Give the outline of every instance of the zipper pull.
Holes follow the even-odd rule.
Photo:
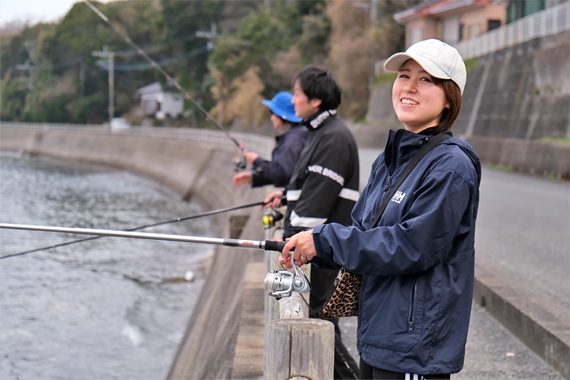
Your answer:
[[[390,187],[392,179],[392,176],[389,176],[386,182],[383,191],[384,189],[384,192],[388,191]]]

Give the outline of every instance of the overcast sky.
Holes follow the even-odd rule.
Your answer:
[[[33,24],[40,22],[49,22],[57,20],[63,17],[72,7],[74,3],[83,2],[80,0],[0,0],[0,27],[7,22],[14,21],[29,21]],[[99,2],[107,2],[110,0],[99,0]]]

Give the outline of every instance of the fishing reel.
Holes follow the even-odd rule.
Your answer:
[[[293,252],[291,252],[291,261],[294,272],[290,272],[285,270],[279,271],[275,271],[273,270],[267,273],[264,282],[265,288],[270,296],[274,297],[278,300],[284,297],[290,297],[293,291],[300,293],[307,293],[311,290],[310,283],[301,268],[295,265],[293,257],[294,257]]]
[[[264,229],[268,229],[274,227],[276,223],[277,222],[283,219],[284,215],[278,211],[274,209],[271,209],[273,213],[267,213],[263,215],[263,221]]]
[[[245,169],[247,165],[247,163],[246,159],[244,155],[241,155],[241,158],[240,156],[236,156],[232,159],[232,163],[234,167],[234,171],[238,172]]]

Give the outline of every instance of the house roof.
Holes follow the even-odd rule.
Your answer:
[[[493,0],[428,0],[423,3],[398,13],[394,14],[393,19],[398,22],[404,22],[412,19],[433,16],[440,15],[452,11],[456,11],[464,8],[476,6],[482,6],[490,4]]]
[[[136,95],[152,95],[162,93],[162,88],[159,82],[155,82],[140,88],[136,91]]]

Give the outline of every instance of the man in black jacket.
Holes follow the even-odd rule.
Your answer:
[[[294,94],[292,102],[295,107],[296,116],[300,117],[309,130],[309,137],[296,165],[289,183],[284,191],[275,191],[266,198],[267,207],[278,207],[282,205],[281,197],[285,195],[286,213],[284,221],[284,238],[288,238],[301,231],[312,228],[319,224],[335,222],[346,225],[351,225],[351,211],[359,195],[359,162],[357,145],[352,134],[345,124],[336,116],[336,110],[341,101],[341,91],[336,81],[329,72],[313,66],[309,66],[298,73],[294,80]],[[312,264],[311,272],[310,317],[317,317],[334,290],[339,268],[331,269],[319,268]],[[341,340],[337,320],[333,320],[335,327],[335,379],[353,379],[358,371],[357,366],[348,353]]]

